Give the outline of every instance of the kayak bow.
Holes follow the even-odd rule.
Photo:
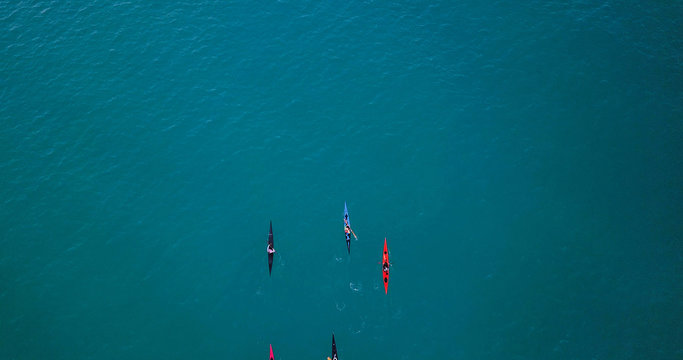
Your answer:
[[[346,229],[347,223],[350,228],[350,221],[347,208],[346,202],[345,201],[344,218],[344,229]],[[350,253],[350,245],[351,239],[350,241],[351,234],[345,232],[347,247],[349,255]]]
[[[268,245],[269,243],[274,250],[274,245],[272,227],[272,221],[270,221],[270,228],[268,238]],[[268,253],[269,276],[272,272],[272,267],[274,254],[273,253]]]
[[[269,359],[272,360],[274,360],[274,356],[272,346],[272,344],[270,344],[270,355]]]
[[[385,294],[388,293],[389,272],[388,267],[390,265],[389,261],[387,243],[386,237],[385,239],[382,260],[382,265],[383,281],[385,289]],[[387,270],[388,271],[384,271],[384,268],[386,264]]]
[[[334,336],[334,332],[332,335],[332,360],[337,360],[337,350]]]

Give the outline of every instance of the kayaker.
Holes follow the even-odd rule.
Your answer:
[[[269,243],[267,246],[267,250],[268,254],[272,254],[276,252],[272,245],[272,244]]]
[[[346,239],[349,240],[352,233],[357,240],[357,237],[353,231],[350,227],[350,226],[347,219],[344,219],[345,223],[345,231]]]
[[[389,265],[388,263],[384,263],[383,266],[383,272],[389,272]]]

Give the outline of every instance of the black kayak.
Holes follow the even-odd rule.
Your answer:
[[[269,243],[274,250],[273,232],[272,229],[272,221],[270,221],[270,226],[268,238],[268,245]],[[274,254],[273,253],[268,253],[269,276],[272,272],[272,267]]]
[[[334,336],[334,332],[332,335],[332,358],[333,360],[337,360],[337,350]]]

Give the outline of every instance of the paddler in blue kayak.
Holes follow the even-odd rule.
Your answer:
[[[350,240],[351,233],[357,240],[357,236],[356,235],[350,227],[350,226],[347,219],[344,219],[345,225],[345,229],[344,229],[346,237],[346,240]]]

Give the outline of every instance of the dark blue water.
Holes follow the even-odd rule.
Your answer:
[[[679,2],[491,2],[413,1],[317,2],[275,1],[128,2],[0,1],[0,286],[0,359],[265,359],[272,343],[277,359],[323,359],[330,354],[330,334],[335,331],[340,359],[678,359],[683,358],[683,244],[683,161],[683,5]],[[393,264],[388,294],[384,295],[379,261],[386,236]],[[357,237],[348,256],[342,229],[342,212],[346,200]],[[277,252],[272,277],[268,276],[265,245],[271,219]]]

